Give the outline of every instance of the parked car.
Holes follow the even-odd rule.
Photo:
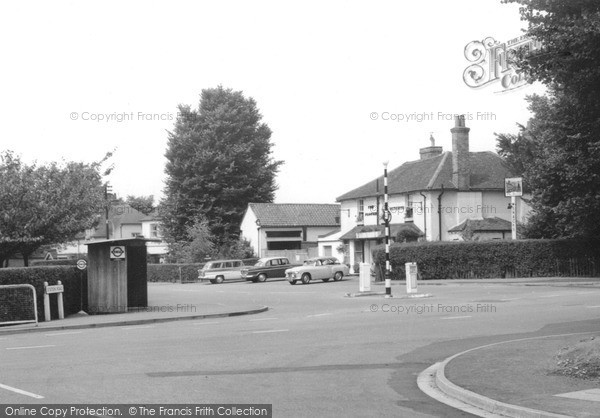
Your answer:
[[[288,259],[289,258],[279,257],[260,258],[254,266],[245,268],[241,270],[242,277],[249,281],[258,282],[263,282],[270,278],[285,277],[285,273],[287,269],[297,266],[290,263]]]
[[[331,279],[335,281],[343,280],[341,279],[350,272],[347,265],[340,263],[335,257],[319,257],[305,260],[303,265],[286,270],[285,275],[287,280],[293,285],[299,280],[304,284],[308,284],[312,280],[321,280],[325,283]]]
[[[221,283],[226,280],[230,280],[234,279],[238,280],[242,278],[241,271],[244,266],[243,262],[240,260],[216,260],[207,262],[199,271],[199,277],[200,281],[207,280],[214,284]]]

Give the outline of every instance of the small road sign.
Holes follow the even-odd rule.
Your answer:
[[[111,246],[110,249],[110,258],[113,259],[120,260],[124,260],[125,258],[125,247],[123,246]]]
[[[85,270],[87,267],[87,261],[84,259],[79,259],[77,262],[77,268],[81,270]]]
[[[50,286],[46,286],[45,290],[47,294],[60,293],[64,292],[64,286],[62,285],[54,285]]]

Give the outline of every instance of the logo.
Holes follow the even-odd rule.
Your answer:
[[[481,41],[473,41],[466,45],[464,51],[465,58],[472,63],[463,71],[463,80],[470,88],[481,88],[496,83],[500,83],[502,88],[498,93],[509,91],[525,86],[530,80],[522,73],[518,73],[517,69],[513,64],[519,50],[523,48],[527,54],[533,54],[541,50],[541,43],[526,36],[522,36],[502,43],[489,36]]]

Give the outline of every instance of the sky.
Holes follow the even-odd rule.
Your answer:
[[[90,162],[99,160],[109,151],[117,149],[111,161],[116,167],[107,179],[119,197],[146,195],[163,196],[168,131],[172,129],[179,103],[197,108],[202,89],[223,85],[255,99],[265,122],[272,130],[273,158],[285,161],[277,177],[276,203],[334,203],[337,197],[383,174],[383,161],[389,161],[389,169],[419,158],[419,149],[430,145],[430,134],[444,150],[450,150],[453,114],[467,114],[471,151],[495,151],[495,133],[517,133],[517,123],[525,124],[529,118],[525,95],[544,92],[541,86],[532,85],[502,93],[499,84],[476,89],[466,86],[462,75],[469,63],[465,57],[465,45],[490,36],[501,42],[521,36],[525,23],[520,21],[518,6],[501,4],[500,0],[348,1],[51,1],[26,1],[0,3],[0,150],[11,149],[28,162],[71,160]]]

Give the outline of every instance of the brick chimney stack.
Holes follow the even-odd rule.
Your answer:
[[[468,190],[470,185],[470,172],[469,149],[469,133],[470,129],[465,126],[465,115],[457,115],[455,118],[455,127],[451,128],[452,138],[452,167],[453,171],[452,180],[455,186],[460,190]]]

